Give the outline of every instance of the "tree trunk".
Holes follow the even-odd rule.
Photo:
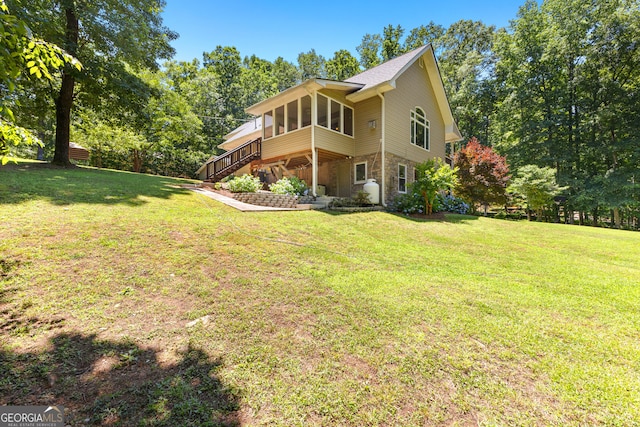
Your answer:
[[[140,151],[134,148],[133,153],[133,172],[140,173],[141,171],[142,161],[140,153]]]
[[[619,208],[618,209],[617,207],[613,209],[613,224],[615,228],[621,228],[621,220]]]
[[[58,96],[55,101],[56,107],[56,122],[55,151],[52,163],[67,167],[71,165],[69,158],[70,125],[73,102],[75,80],[71,65],[67,65],[64,70],[62,76],[62,85]],[[70,7],[65,8],[66,19],[65,50],[72,55],[76,57],[79,32],[78,20],[73,9]]]

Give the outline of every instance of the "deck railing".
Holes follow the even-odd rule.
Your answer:
[[[206,165],[206,170],[207,180],[214,182],[218,181],[234,172],[252,161],[261,157],[261,138],[247,142],[215,158]]]

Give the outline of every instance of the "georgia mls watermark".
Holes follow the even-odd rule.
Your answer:
[[[59,406],[0,406],[0,427],[64,427],[64,407]]]

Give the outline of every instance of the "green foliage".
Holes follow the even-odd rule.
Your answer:
[[[566,188],[558,186],[555,176],[556,170],[548,167],[542,168],[535,165],[527,165],[518,169],[517,175],[509,187],[509,191],[518,194],[524,198],[529,209],[537,211],[537,219],[541,220],[542,209],[552,204],[555,196],[560,194]]]
[[[416,180],[411,186],[411,190],[418,193],[423,197],[425,204],[425,214],[429,215],[432,213],[437,194],[442,191],[451,190],[457,185],[457,168],[452,169],[440,158],[434,158],[420,164],[416,165]]]
[[[308,191],[308,187],[305,181],[295,176],[290,177],[285,177],[270,185],[269,188],[271,192],[278,194],[282,194],[295,195],[299,196],[304,194]]]
[[[162,25],[161,12],[164,6],[164,0],[105,0],[98,2],[56,2],[54,6],[49,2],[29,2],[29,7],[20,8],[20,17],[26,21],[34,34],[48,42],[62,47],[84,64],[81,71],[69,66],[61,68],[56,83],[50,91],[57,104],[56,115],[56,142],[54,162],[65,165],[69,164],[68,151],[72,111],[76,103],[90,106],[111,116],[118,114],[122,116],[128,115],[128,122],[134,121],[136,126],[144,121],[140,114],[142,105],[148,96],[148,91],[137,77],[137,72],[144,68],[157,69],[157,59],[170,57],[174,52],[169,42],[178,36]]]
[[[343,49],[335,52],[334,57],[326,62],[326,70],[327,78],[330,79],[341,81],[345,80],[359,73],[360,71],[360,67],[357,59],[348,51]]]
[[[262,188],[262,184],[259,178],[248,174],[245,174],[239,177],[236,177],[228,182],[228,186],[230,191],[234,193],[249,193],[256,192]]]
[[[326,72],[325,67],[326,61],[324,57],[316,53],[314,48],[308,52],[298,54],[298,61],[302,82],[310,78],[322,78],[326,77]]]
[[[388,206],[388,210],[392,212],[398,212],[409,215],[410,214],[423,214],[425,211],[425,201],[421,194],[415,191],[409,191],[409,192],[396,195],[393,201]]]
[[[367,207],[372,206],[370,195],[366,192],[361,190],[356,193],[355,197],[340,198],[336,198],[332,200],[329,206],[333,208],[348,207],[346,208],[363,207]]]
[[[11,93],[24,86],[31,80],[44,78],[51,80],[53,71],[61,68],[66,64],[70,64],[77,70],[81,70],[81,64],[58,46],[33,36],[31,30],[23,19],[11,14],[9,9],[4,0],[0,0],[0,96],[4,97],[6,92]],[[42,145],[41,141],[28,130],[15,124],[14,110],[4,100],[0,105],[0,162],[6,165],[12,147],[22,144],[28,145],[35,144]],[[21,76],[26,78],[21,80]]]

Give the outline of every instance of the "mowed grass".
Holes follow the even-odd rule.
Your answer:
[[[404,425],[640,425],[640,233],[562,225],[504,221],[452,215],[441,221],[419,221],[387,213],[332,214],[314,211],[242,213],[180,186],[183,180],[85,168],[67,170],[24,164],[0,170],[0,404],[64,404],[70,425]]]

